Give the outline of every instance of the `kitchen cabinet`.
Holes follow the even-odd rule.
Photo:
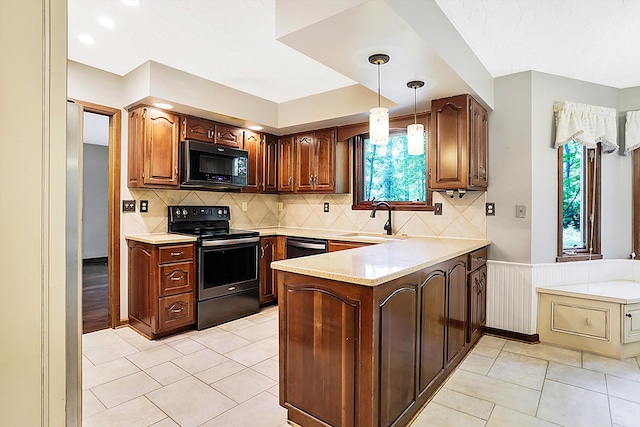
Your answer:
[[[247,186],[242,188],[242,192],[261,192],[263,185],[263,156],[262,149],[263,137],[261,134],[247,130],[248,131],[244,131],[244,140],[243,147],[248,153],[247,182]]]
[[[467,255],[462,255],[375,286],[366,286],[285,271],[277,271],[279,299],[280,345],[280,404],[288,410],[288,419],[298,425],[313,426],[381,426],[406,425],[463,359],[472,346],[466,345],[467,305]]]
[[[295,167],[294,188],[294,192],[308,192],[312,191],[331,192],[335,190],[335,129],[326,129],[307,133],[299,134],[294,137],[295,142],[294,155],[295,159],[294,163]]]
[[[471,95],[460,95],[453,97],[433,100],[431,104],[431,122],[429,140],[429,188],[435,190],[485,190],[488,185],[488,113]]]
[[[294,136],[283,136],[278,139],[278,155],[277,174],[278,192],[293,192],[294,188],[293,182],[294,176]]]
[[[215,144],[219,144],[235,148],[242,149],[243,147],[243,130],[239,128],[231,126],[217,123],[216,126],[214,142]]]
[[[197,141],[213,143],[215,135],[215,122],[209,120],[188,116],[183,116],[181,124],[181,134],[182,140],[197,140]]]
[[[169,188],[178,186],[178,155],[179,133],[179,117],[171,113],[148,107],[139,107],[129,111],[128,150],[128,187],[138,187]]]
[[[486,292],[487,276],[487,268],[486,264],[487,254],[487,248],[485,247],[473,252],[469,254],[469,258],[468,295],[467,299],[468,301],[469,313],[468,317],[469,321],[467,335],[467,342],[473,344],[481,337],[486,323],[486,308],[487,296]]]
[[[265,305],[277,300],[277,284],[275,275],[275,271],[272,271],[270,264],[274,261],[285,259],[284,248],[284,244],[286,237],[282,236],[278,237],[274,236],[269,236],[260,238],[259,279],[260,277],[259,292],[259,301],[260,305]]]
[[[278,192],[278,139],[275,135],[265,134],[263,141],[263,147],[262,151],[264,160],[263,167],[263,185],[262,192]]]
[[[357,242],[353,241],[349,241],[329,240],[328,243],[328,252],[333,252],[368,246],[372,245],[374,243]]]
[[[156,245],[127,239],[129,260],[129,325],[148,338],[153,339],[174,333],[188,328],[195,323],[195,280],[194,243]]]

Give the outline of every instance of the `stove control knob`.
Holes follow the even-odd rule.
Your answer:
[[[175,212],[177,217],[179,218],[181,215],[181,211],[178,207]]]
[[[188,211],[186,209],[182,209],[182,213],[185,218],[188,214]]]
[[[228,210],[226,209],[225,208],[223,212],[225,216],[226,215],[228,214]]]
[[[217,212],[220,217],[223,213],[223,210],[222,209],[218,209],[218,212]]]

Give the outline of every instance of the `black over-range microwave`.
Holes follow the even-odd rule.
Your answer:
[[[227,189],[243,187],[247,185],[248,151],[207,143],[186,140],[181,142],[180,157],[181,166],[180,177],[180,187],[201,187],[216,189]]]

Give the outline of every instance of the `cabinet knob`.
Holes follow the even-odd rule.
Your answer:
[[[631,318],[632,318],[632,314],[631,313],[627,313],[626,316],[626,317]]]

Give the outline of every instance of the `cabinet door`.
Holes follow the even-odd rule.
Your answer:
[[[238,128],[226,125],[220,124],[216,124],[215,140],[214,141],[215,143],[241,149],[243,148],[243,130]]]
[[[178,149],[179,121],[178,116],[164,111],[149,108],[145,110],[144,129],[144,170],[143,181],[145,185],[157,185],[178,186]]]
[[[293,192],[293,181],[294,177],[293,174],[294,144],[292,136],[285,136],[278,139],[278,168],[277,172],[278,176],[278,191],[283,192]]]
[[[278,140],[276,136],[266,134],[263,140],[263,150],[262,148],[264,162],[263,165],[263,186],[262,190],[266,192],[278,192],[278,177],[277,173],[278,157]]]
[[[420,395],[444,370],[445,362],[446,326],[446,270],[435,270],[429,273],[425,281],[421,284],[420,295],[420,323],[419,328],[420,338],[418,379]]]
[[[432,101],[431,114],[431,122],[429,144],[429,184],[431,189],[450,189],[467,188],[468,162],[469,109],[467,95],[459,96]]]
[[[467,299],[467,277],[466,264],[464,260],[456,259],[450,268],[447,275],[448,297],[447,336],[447,364],[464,349],[466,343]]]
[[[139,187],[143,185],[142,174],[144,170],[144,155],[143,151],[144,147],[144,108],[140,107],[129,112],[128,125],[128,176],[128,187]]]
[[[319,191],[325,191],[330,192],[335,191],[335,132],[330,129],[315,132],[314,151],[315,162],[314,160],[313,182],[314,190]]]
[[[248,153],[247,186],[242,188],[242,192],[257,192],[262,190],[262,163],[263,159],[261,150],[262,146],[262,135],[258,133],[250,131],[244,131],[244,148]]]
[[[270,266],[271,262],[276,260],[276,247],[277,237],[264,237],[260,239],[260,264],[259,266],[260,270],[259,275],[260,279],[259,290],[259,300],[260,304],[268,303],[276,299],[277,295],[276,281],[274,279],[274,273]]]
[[[129,299],[128,303],[129,311],[129,316],[134,318],[145,325],[151,330],[155,329],[155,307],[156,295],[154,287],[154,281],[157,265],[154,265],[154,259],[151,247],[147,245],[136,242],[129,241],[129,264],[128,268],[129,284]]]
[[[469,155],[470,157],[469,162],[470,168],[469,187],[474,188],[487,188],[488,184],[488,175],[487,171],[488,155],[488,115],[486,110],[474,99],[470,97],[471,107],[471,117]]]
[[[487,268],[486,265],[469,274],[468,290],[469,318],[467,342],[474,343],[481,337],[483,329],[486,323],[486,286]]]
[[[213,143],[215,134],[215,123],[211,121],[203,119],[187,116],[182,117],[182,130],[181,135],[183,140],[197,140],[197,141]]]
[[[314,136],[313,132],[308,134],[295,135],[295,145],[294,154],[295,158],[294,165],[295,170],[294,187],[294,191],[312,191],[314,187],[315,163],[316,157],[314,140]]]

